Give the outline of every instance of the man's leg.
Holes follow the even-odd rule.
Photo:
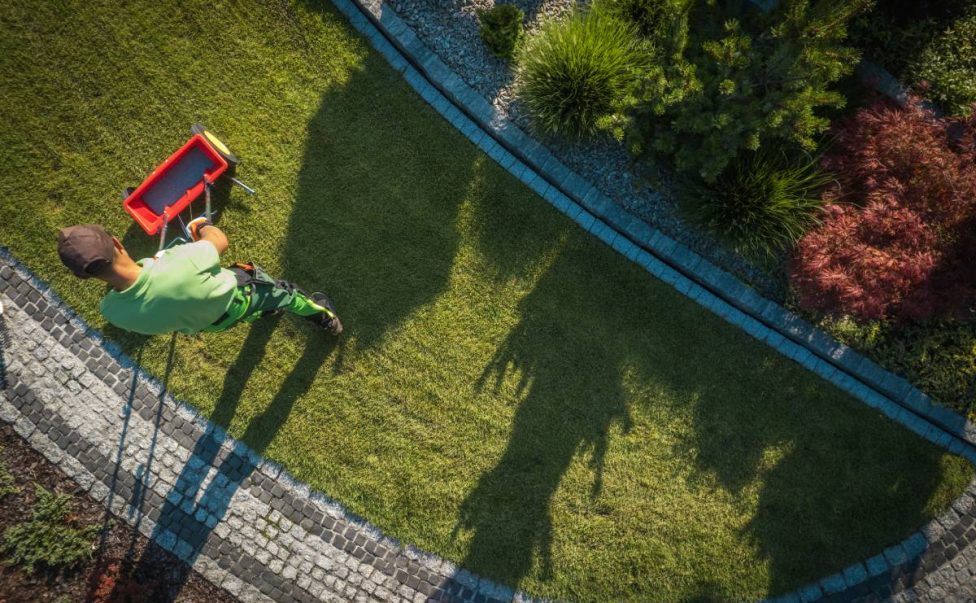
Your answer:
[[[279,280],[270,282],[257,281],[253,283],[254,289],[248,314],[244,319],[248,323],[262,316],[273,313],[288,312],[307,319],[328,329],[336,335],[342,332],[342,325],[329,298],[321,293],[308,294],[290,282]]]

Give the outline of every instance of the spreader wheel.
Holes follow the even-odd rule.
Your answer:
[[[224,158],[232,169],[239,163],[238,157],[233,153],[229,149],[217,136],[201,124],[197,123],[191,127],[191,133],[203,135],[212,148]]]

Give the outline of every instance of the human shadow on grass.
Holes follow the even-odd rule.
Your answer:
[[[455,224],[459,207],[468,192],[472,164],[457,161],[457,147],[466,144],[460,134],[433,114],[433,110],[425,104],[401,102],[404,94],[410,94],[405,83],[378,55],[371,53],[343,87],[326,93],[306,130],[306,146],[282,256],[285,277],[309,288],[325,290],[333,297],[346,329],[344,338],[358,350],[373,346],[417,309],[435,299],[446,288],[459,242]],[[357,74],[378,71],[390,77],[361,77]]]

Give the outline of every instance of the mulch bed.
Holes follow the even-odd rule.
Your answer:
[[[232,595],[209,582],[170,553],[154,544],[123,521],[107,514],[106,508],[89,496],[59,469],[34,450],[7,424],[0,423],[0,459],[13,475],[19,491],[0,500],[0,534],[9,527],[29,518],[36,498],[33,484],[37,483],[49,490],[74,494],[72,519],[79,525],[101,525],[103,529],[94,543],[92,560],[69,570],[38,570],[32,575],[20,568],[0,562],[0,603],[73,603],[83,601],[90,603],[231,603],[237,601]]]

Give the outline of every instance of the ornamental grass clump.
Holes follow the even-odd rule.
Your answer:
[[[912,96],[905,107],[879,101],[838,126],[834,146],[822,165],[837,174],[839,185],[827,193],[823,223],[800,240],[791,267],[791,279],[802,307],[836,316],[849,315],[861,320],[919,321],[938,316],[973,318],[976,314],[976,180],[976,142],[972,120],[940,119],[923,106],[920,98]]]
[[[538,33],[528,38],[518,52],[519,92],[526,104],[536,127],[543,133],[567,135],[577,137],[595,133],[602,120],[621,108],[632,91],[638,59],[636,36],[632,27],[597,9],[575,13],[565,20],[546,23]]]
[[[928,85],[927,96],[952,114],[959,115],[969,114],[976,99],[976,13],[956,22],[923,50],[920,57],[909,69],[910,76],[916,81],[925,81]]]
[[[524,14],[522,10],[513,4],[498,4],[489,9],[478,12],[481,38],[490,51],[500,58],[511,59],[523,34],[523,22]]]
[[[760,152],[739,159],[711,185],[697,178],[686,178],[679,191],[683,206],[693,219],[725,241],[738,251],[756,258],[776,256],[793,245],[817,220],[817,213],[821,205],[820,190],[830,181],[830,176],[817,170],[815,161],[792,163],[784,158]]]

